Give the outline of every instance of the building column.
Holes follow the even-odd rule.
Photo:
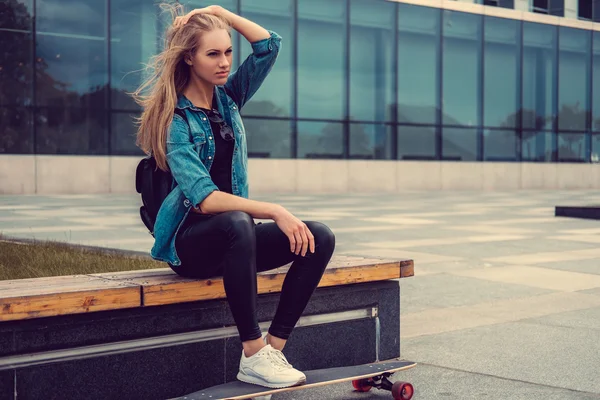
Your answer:
[[[578,19],[578,0],[564,0],[564,16],[565,18]]]
[[[531,6],[530,4],[531,0],[515,0],[514,5],[515,10],[524,11],[529,11],[531,10]]]

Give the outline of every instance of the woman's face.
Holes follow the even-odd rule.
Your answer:
[[[216,29],[209,32],[203,33],[196,51],[188,63],[191,67],[193,73],[199,78],[214,85],[221,85],[225,84],[229,75],[232,61],[232,45],[230,36],[227,30],[223,29]]]

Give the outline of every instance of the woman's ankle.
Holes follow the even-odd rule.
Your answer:
[[[282,351],[286,344],[287,340],[273,336],[269,333],[266,336],[266,343],[270,345],[274,348],[278,350]]]
[[[262,338],[261,338],[256,339],[242,342],[243,349],[245,357],[251,357],[259,351],[264,347],[266,346],[266,345]]]

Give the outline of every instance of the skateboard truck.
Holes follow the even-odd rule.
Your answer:
[[[392,395],[395,400],[410,400],[414,393],[414,387],[409,383],[400,381],[393,383],[388,379],[393,373],[384,373],[380,375],[368,378],[351,381],[356,391],[362,392],[366,392],[373,388],[378,388],[376,389],[391,391]]]

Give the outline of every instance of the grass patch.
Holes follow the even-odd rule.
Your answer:
[[[45,241],[15,241],[4,238],[0,234],[0,280],[6,280],[99,273],[104,273],[169,267],[166,263],[155,261],[148,257],[126,254],[117,250],[98,250],[74,246],[59,242]]]

